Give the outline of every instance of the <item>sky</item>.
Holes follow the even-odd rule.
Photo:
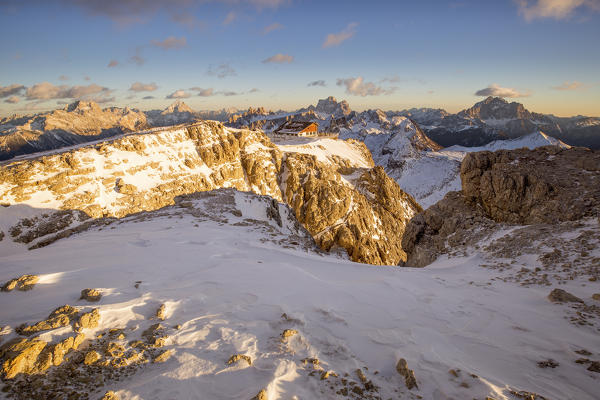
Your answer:
[[[318,99],[330,96],[347,100],[355,111],[373,108],[396,110],[414,107],[436,107],[455,113],[491,95],[522,103],[530,110],[562,116],[581,115],[600,116],[600,0],[467,0],[461,1],[333,0],[0,0],[0,49],[3,59],[0,65],[0,115],[27,114],[60,107],[77,99],[94,100],[105,106],[128,106],[144,110],[161,109],[179,98],[196,110],[259,107],[290,110],[316,103]]]

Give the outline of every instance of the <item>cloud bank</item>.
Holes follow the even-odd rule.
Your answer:
[[[514,1],[518,4],[519,13],[525,20],[530,21],[543,18],[553,18],[558,20],[567,18],[572,15],[575,10],[580,7],[586,7],[594,11],[600,11],[600,0],[516,0]]]
[[[10,84],[12,85],[4,86],[5,87],[0,86],[0,98],[3,98],[18,94],[19,93],[26,88],[25,87],[24,85],[14,84]]]
[[[176,91],[170,94],[165,97],[167,99],[176,99],[189,98],[191,95],[183,90],[181,88],[180,90],[176,90]]]
[[[96,101],[101,102],[112,101],[108,96],[113,92],[109,88],[100,86],[96,84],[92,84],[85,86],[70,86],[64,85],[56,86],[48,82],[42,82],[26,89],[25,93],[27,100],[40,100],[63,99],[78,99],[82,98],[89,99],[93,98]]]
[[[393,88],[386,89],[371,82],[365,82],[362,76],[358,76],[360,77],[354,78],[353,77],[344,79],[342,78],[337,79],[336,84],[338,86],[344,86],[346,89],[346,93],[353,95],[365,97],[366,96],[373,96],[389,94],[393,93],[395,89]]]
[[[474,95],[487,97],[489,96],[507,98],[511,98],[528,97],[532,93],[526,92],[520,92],[513,88],[508,88],[502,87],[497,84],[492,84],[487,87],[483,89],[476,91]]]
[[[129,89],[129,91],[139,92],[148,91],[153,91],[155,90],[159,87],[154,83],[145,84],[140,82],[134,82]]]

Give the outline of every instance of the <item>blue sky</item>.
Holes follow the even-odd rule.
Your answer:
[[[600,115],[600,0],[395,1],[227,0],[0,0],[0,47],[4,59],[0,66],[0,113],[4,115],[55,108],[78,98],[99,100],[104,105],[130,106],[143,109],[162,108],[178,97],[195,109],[260,106],[272,109],[296,109],[330,95],[348,100],[353,109],[379,108],[440,107],[454,112],[467,107],[491,93],[524,103],[530,110],[559,115]]]

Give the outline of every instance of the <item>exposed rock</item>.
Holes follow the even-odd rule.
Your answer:
[[[19,334],[26,335],[30,335],[40,331],[49,330],[69,325],[77,316],[78,312],[74,307],[67,305],[56,308],[46,319],[30,326],[24,325],[19,326],[16,330]]]
[[[580,219],[587,216],[598,216],[600,207],[600,152],[582,148],[560,149],[551,145],[531,150],[523,149],[507,151],[468,153],[461,165],[461,173],[462,189],[467,201],[481,205],[488,216],[496,221],[520,224],[547,223]]]
[[[464,243],[472,235],[474,230],[481,231],[494,227],[495,223],[485,215],[481,207],[474,207],[466,203],[464,197],[461,192],[449,192],[443,199],[416,216],[408,223],[402,239],[402,246],[407,254],[407,260],[400,265],[412,267],[424,267],[432,262],[449,247]],[[478,239],[483,235],[479,232]]]
[[[9,204],[26,203],[36,193],[45,191],[60,204],[60,210],[23,220],[10,229],[13,240],[28,244],[30,248],[38,248],[99,223],[108,223],[111,219],[172,205],[179,196],[227,187],[269,196],[276,201],[288,204],[298,220],[310,233],[321,249],[343,248],[354,261],[375,264],[396,264],[406,258],[400,243],[405,224],[421,207],[379,168],[363,168],[366,164],[372,165],[369,152],[362,142],[348,141],[349,145],[365,156],[360,169],[348,159],[334,155],[326,162],[311,154],[283,152],[261,132],[227,129],[220,123],[206,121],[185,127],[170,128],[142,135],[132,135],[51,155],[18,161],[0,166],[0,183],[5,189],[0,195],[0,202]],[[133,188],[137,175],[143,176],[147,185]],[[276,224],[279,218],[273,206],[267,210]],[[107,200],[116,194],[118,202]],[[183,143],[189,151],[181,152]],[[84,185],[93,189],[79,190]]]
[[[164,304],[162,304],[157,310],[155,314],[155,318],[159,320],[164,321],[166,318],[166,305]]]
[[[563,149],[551,146],[530,150],[524,149],[490,152],[468,153],[461,166],[462,191],[449,193],[440,201],[415,217],[407,224],[401,244],[407,254],[407,260],[401,265],[423,267],[434,261],[440,254],[447,253],[449,249],[466,248],[497,230],[496,223],[519,224],[556,224],[561,221],[570,221],[588,217],[595,217],[600,211],[600,152],[579,148]]]
[[[525,391],[517,390],[511,390],[513,389],[509,390],[511,394],[512,395],[519,399],[530,400],[548,400],[547,398],[540,395],[536,393]]]
[[[161,363],[167,361],[172,355],[174,350],[170,349],[162,352],[154,358],[152,362],[155,363]]]
[[[96,308],[91,311],[87,313],[83,313],[80,317],[76,324],[76,328],[80,328],[85,329],[95,328],[99,326],[99,322],[100,316],[99,309]]]
[[[361,369],[357,369],[356,372],[358,379],[359,377],[360,382],[364,384],[365,383],[367,382],[367,379],[364,373]]]
[[[320,379],[322,380],[326,380],[330,377],[337,377],[338,375],[333,371],[325,371],[321,373]]]
[[[407,361],[403,358],[401,358],[396,365],[396,369],[399,374],[404,377],[406,387],[410,390],[416,387],[418,389],[417,382],[413,370],[409,369],[407,365]]]
[[[282,332],[281,336],[283,340],[285,340],[299,333],[298,332],[298,331],[294,329],[286,329]]]
[[[120,400],[120,397],[113,391],[107,391],[104,395],[100,400]]]
[[[165,333],[164,335],[165,328],[159,323],[158,323],[151,326],[142,333],[142,336],[145,340],[145,345],[146,345],[152,348],[159,348],[164,346],[168,337]]]
[[[15,289],[22,291],[27,291],[33,289],[34,285],[39,281],[39,277],[35,275],[23,275],[18,278],[13,279],[5,283],[2,287],[1,291],[11,291]]]
[[[595,293],[592,295],[592,299],[598,301],[600,301],[600,293]]]
[[[261,389],[259,393],[254,397],[253,398],[252,400],[268,400],[267,392],[265,389]]]
[[[86,288],[88,289],[82,289],[80,300],[82,299],[91,302],[96,302],[100,300],[102,296],[101,292],[97,289]]]
[[[600,361],[592,361],[587,370],[593,372],[600,373]]]
[[[317,358],[306,358],[302,360],[302,361],[304,365],[311,364],[314,370],[315,369],[319,369],[320,367],[320,360]]]
[[[50,347],[50,352],[52,356],[52,361],[53,365],[57,366],[61,364],[64,360],[64,356],[72,349],[77,349],[83,341],[85,337],[83,334],[77,334],[79,335],[69,337],[58,343]]]
[[[0,360],[2,360],[2,374],[7,379],[11,379],[21,373],[29,374],[33,373],[42,372],[51,365],[41,366],[38,360],[39,356],[47,345],[46,342],[36,339],[29,340],[17,338],[3,345],[0,349]]]
[[[583,303],[585,302],[581,299],[562,289],[556,288],[552,290],[548,296],[548,299],[553,302],[574,302]]]
[[[227,362],[228,365],[234,364],[240,360],[245,360],[251,367],[252,363],[251,357],[241,354],[235,354],[230,357]]]
[[[85,354],[84,363],[86,365],[91,365],[95,363],[99,360],[100,360],[102,356],[97,351],[91,350],[93,351],[89,351]]]
[[[551,359],[547,359],[549,360],[539,361],[537,364],[539,368],[555,368],[559,366],[559,363]]]

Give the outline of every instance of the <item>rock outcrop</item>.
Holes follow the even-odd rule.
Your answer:
[[[39,276],[26,274],[14,279],[12,279],[5,283],[0,290],[3,291],[11,291],[15,289],[22,291],[27,291],[33,289],[35,285],[39,280]]]
[[[89,302],[96,302],[100,300],[102,296],[101,292],[97,289],[87,288],[88,289],[83,289],[81,292],[80,300],[85,300]]]
[[[497,223],[512,224],[554,224],[564,221],[574,221],[589,217],[596,218],[600,215],[600,152],[581,148],[562,149],[551,145],[531,150],[523,149],[473,153],[467,154],[461,166],[462,191],[448,193],[445,198],[413,218],[406,227],[402,245],[407,254],[407,261],[402,265],[422,267],[434,261],[441,254],[448,253],[450,249],[475,243],[496,229]]]
[[[100,218],[119,218],[143,211],[155,210],[174,203],[177,196],[223,188],[230,188],[262,194],[289,205],[300,222],[313,236],[322,249],[343,248],[354,261],[373,264],[397,264],[406,258],[400,242],[406,222],[420,209],[419,205],[379,168],[365,168],[373,161],[368,157],[358,165],[341,156],[330,156],[326,161],[307,151],[283,151],[260,132],[230,129],[217,122],[209,121],[188,126],[124,137],[58,154],[16,162],[0,167],[0,202],[7,204],[27,204],[40,210],[39,215],[21,220],[8,230],[13,240],[28,244],[32,248],[44,244],[42,237],[73,233],[78,227]],[[359,154],[370,154],[362,143],[347,142]],[[60,211],[42,210],[44,204]]]
[[[548,146],[531,150],[524,149],[508,151],[470,153],[464,159],[461,166],[462,190],[467,201],[482,206],[486,214],[495,221],[519,224],[548,223],[575,220],[588,216],[600,215],[600,153],[581,148],[563,149],[552,146]]]

